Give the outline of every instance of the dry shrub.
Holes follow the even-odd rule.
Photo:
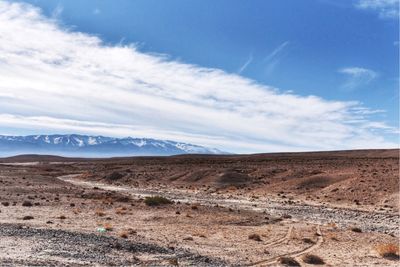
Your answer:
[[[126,207],[119,207],[118,209],[117,207],[115,213],[119,215],[125,215],[127,213],[126,209],[127,211]]]
[[[119,233],[119,237],[127,239],[125,238],[128,238],[128,234],[130,234],[126,231],[123,231]]]
[[[67,217],[64,215],[62,215],[58,217],[58,219],[65,220]]]
[[[101,217],[105,216],[106,214],[103,210],[97,209],[95,211],[95,215]]]
[[[136,235],[137,233],[137,231],[131,228],[128,228],[127,231],[129,235]]]
[[[151,197],[146,197],[144,201],[146,205],[151,206],[157,206],[161,205],[172,204],[172,201],[164,197],[160,196],[153,196]]]
[[[339,241],[339,240],[336,235],[331,235],[330,239],[334,241]]]
[[[110,197],[106,197],[101,200],[102,202],[102,204],[108,205],[112,205],[113,203],[113,199]]]
[[[93,177],[93,176],[94,175],[89,172],[85,172],[81,174],[80,177],[81,179],[85,179]]]
[[[327,224],[328,227],[337,228],[337,224],[333,222],[331,222]]]
[[[400,252],[399,246],[395,244],[390,243],[388,244],[380,244],[376,246],[376,249],[380,256],[387,259],[391,259],[395,260],[396,258],[398,261]]]
[[[353,227],[352,226],[351,231],[358,233],[361,233],[362,231],[363,230],[357,227]]]
[[[315,244],[315,243],[312,239],[308,238],[304,238],[301,240],[305,243],[310,244]]]
[[[104,178],[107,180],[110,181],[115,181],[120,179],[124,177],[124,175],[118,172],[115,171],[113,172]]]
[[[22,206],[26,207],[30,207],[34,205],[29,201],[23,201]]]
[[[303,256],[302,259],[305,263],[319,265],[321,265],[325,263],[323,259],[320,257],[316,255],[311,254],[307,254]]]
[[[75,209],[73,209],[73,213],[76,215],[80,213],[81,213],[81,209],[77,208]]]
[[[110,231],[114,230],[113,229],[113,226],[109,223],[105,223],[103,226],[105,230]]]
[[[256,234],[250,234],[248,238],[255,241],[262,241],[260,235]]]
[[[168,260],[169,264],[173,266],[179,266],[179,263],[177,258],[172,258]]]
[[[280,257],[278,261],[283,265],[288,266],[301,266],[294,258],[290,257]]]

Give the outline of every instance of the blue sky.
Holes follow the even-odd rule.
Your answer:
[[[26,6],[20,1],[3,1],[3,10],[14,10],[18,17],[3,17],[3,22],[18,25],[18,19],[54,26],[63,35],[84,34],[87,38],[96,36],[95,47],[101,46],[105,59],[92,64],[107,64],[107,47],[133,49],[128,59],[134,60],[135,56],[148,56],[150,61],[160,61],[156,67],[149,67],[140,83],[146,87],[155,85],[162,93],[163,102],[170,95],[187,105],[209,107],[201,111],[179,106],[178,110],[189,110],[184,118],[180,112],[170,112],[178,102],[160,104],[159,109],[152,107],[147,109],[134,101],[117,108],[105,98],[103,104],[77,101],[70,85],[83,84],[89,80],[68,80],[62,71],[63,87],[43,90],[40,86],[51,85],[47,78],[35,73],[27,75],[25,89],[0,87],[0,102],[7,98],[7,104],[0,108],[4,123],[0,128],[4,134],[22,134],[46,132],[77,131],[83,133],[117,135],[138,135],[198,143],[236,152],[250,152],[388,147],[398,146],[399,70],[398,1],[394,0],[314,0],[293,1],[289,0],[248,1],[228,0],[157,1],[153,0],[86,1],[74,0],[30,0]],[[129,72],[149,63],[144,59],[142,65],[127,65],[124,74],[125,81],[120,81],[124,92],[138,93],[148,94],[146,99],[157,106],[158,94],[150,96],[137,82],[137,76],[129,78]],[[26,93],[26,84],[33,81],[40,87],[33,89],[43,92],[39,99],[9,104],[14,92]],[[118,69],[99,69],[96,77],[104,81],[98,87],[94,86],[91,92],[106,91],[112,96],[114,88],[105,80],[111,72],[116,78]],[[191,81],[182,88],[175,88],[174,80],[164,84],[160,73],[179,74]],[[55,98],[55,90],[65,101],[58,112],[37,107]],[[57,37],[38,26],[37,31],[42,30],[50,52],[56,44],[70,50],[67,43],[53,43]],[[193,97],[204,91],[202,82],[215,81],[199,100]],[[111,52],[110,57],[119,58],[129,51]],[[38,50],[35,44],[26,44],[21,50]],[[3,63],[3,75],[18,72],[5,67],[7,63]],[[86,106],[89,114],[75,114],[76,108],[85,111]],[[42,67],[59,69],[53,58],[52,65]],[[61,56],[63,51],[56,51],[48,57]],[[41,127],[34,127],[42,118],[46,118]],[[228,113],[218,118],[218,109]],[[39,16],[33,19],[28,14],[33,11]],[[2,54],[12,58],[14,50]],[[238,126],[225,122],[237,120]],[[79,52],[77,58],[71,60],[82,62]],[[108,128],[124,128],[114,132]],[[81,126],[71,129],[70,123]],[[8,37],[10,33],[3,31],[3,36]],[[119,127],[110,126],[112,121]],[[121,98],[129,99],[119,92]],[[281,103],[290,103],[287,108]],[[289,109],[301,117],[293,115]],[[139,115],[137,109],[143,110]]]

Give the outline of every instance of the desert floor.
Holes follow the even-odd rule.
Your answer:
[[[218,156],[189,156],[98,159],[72,159],[48,156],[23,156],[0,159],[0,266],[252,266],[284,266],[283,259],[292,259],[302,266],[314,266],[310,260],[320,258],[325,266],[398,266],[399,220],[399,150],[363,150],[355,151]],[[153,206],[146,205],[146,197],[163,196],[172,203]]]

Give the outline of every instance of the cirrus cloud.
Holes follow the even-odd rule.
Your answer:
[[[398,0],[359,0],[355,5],[356,8],[364,10],[371,10],[377,12],[378,12],[379,17],[383,19],[392,19],[399,18],[399,7],[400,1]]]
[[[341,73],[347,75],[347,81],[344,85],[344,87],[350,89],[354,89],[359,86],[368,84],[370,82],[378,77],[378,73],[370,69],[358,67],[347,67],[345,68],[339,69],[339,73]]]
[[[204,68],[171,60],[164,56],[142,53],[133,45],[106,45],[97,37],[85,33],[75,32],[58,25],[55,20],[44,16],[39,9],[27,4],[0,1],[0,129],[15,129],[19,131],[52,132],[73,132],[119,136],[134,136],[176,140],[210,146],[234,152],[253,152],[392,147],[397,145],[382,138],[382,132],[392,128],[383,123],[373,121],[367,116],[375,112],[355,102],[329,101],[316,96],[302,96],[281,92],[277,89],[258,83],[235,74],[230,74],[218,69]]]

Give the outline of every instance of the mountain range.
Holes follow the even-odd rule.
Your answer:
[[[42,135],[12,136],[0,135],[0,156],[11,156],[19,154],[47,154],[64,156],[83,157],[100,157],[123,156],[155,156],[159,155],[164,156],[168,155],[189,154],[227,154],[217,149],[185,143],[166,140],[160,140],[145,138],[134,138],[130,137],[122,138],[73,134],[55,134],[53,135]]]

